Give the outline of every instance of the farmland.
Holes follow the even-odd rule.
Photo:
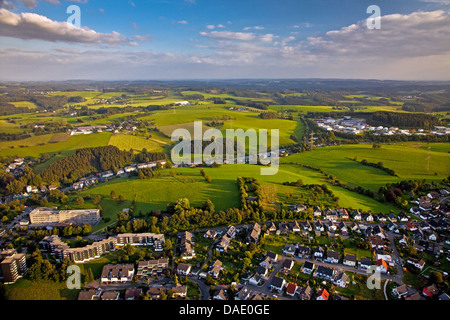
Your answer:
[[[138,92],[123,90],[103,92],[99,90],[55,92],[50,96],[82,97],[86,101],[68,104],[53,113],[40,111],[0,117],[0,127],[3,132],[12,134],[31,133],[30,138],[0,142],[0,155],[38,158],[43,154],[49,154],[51,158],[34,166],[34,172],[39,173],[52,163],[74,153],[77,149],[111,145],[123,150],[133,149],[136,154],[145,149],[149,152],[165,152],[169,158],[172,145],[171,134],[175,129],[184,128],[193,133],[193,121],[203,121],[203,132],[211,128],[217,128],[225,135],[226,129],[255,129],[280,130],[280,145],[284,147],[292,146],[303,141],[307,127],[301,116],[314,112],[336,112],[343,113],[349,110],[348,105],[358,106],[357,112],[393,111],[406,113],[402,109],[403,102],[379,95],[362,93],[348,94],[339,97],[335,106],[320,104],[316,96],[301,92],[283,92],[280,96],[284,99],[302,99],[303,104],[279,104],[279,96],[266,92],[255,92],[239,95],[240,91],[187,89]],[[312,151],[296,153],[282,159],[278,173],[273,176],[260,176],[260,166],[248,165],[236,165],[205,169],[206,174],[212,179],[211,183],[206,182],[197,169],[183,168],[165,170],[153,178],[140,180],[136,177],[118,178],[83,191],[81,195],[101,195],[105,215],[114,221],[118,208],[116,203],[107,198],[112,190],[124,197],[123,209],[136,200],[136,210],[146,212],[150,210],[166,210],[167,204],[181,198],[188,198],[193,206],[198,206],[209,198],[218,210],[240,207],[238,188],[235,181],[239,177],[257,177],[264,191],[264,207],[268,210],[277,210],[280,205],[292,205],[298,202],[355,208],[365,211],[379,212],[400,211],[394,204],[379,202],[370,197],[330,183],[326,175],[330,174],[349,187],[360,187],[376,192],[381,186],[403,180],[415,179],[437,181],[447,177],[450,171],[449,143],[398,142],[385,144],[375,150],[371,144],[345,144],[338,146],[320,147]],[[135,125],[137,129],[72,136],[65,132],[33,134],[31,126],[37,124],[43,126],[66,125],[70,128],[86,126],[116,125],[121,123]],[[314,194],[305,188],[282,185],[286,182],[294,182],[300,179],[307,185],[324,185],[331,191],[337,202],[328,196]],[[384,166],[394,171],[396,176],[387,173],[381,169],[361,164],[362,159],[374,163],[382,162]],[[270,111],[279,113],[279,117],[272,119],[262,119],[259,114]],[[27,101],[18,102],[18,106],[28,106],[33,110],[39,110],[38,106]],[[175,106],[174,102],[183,101],[195,96],[190,105]],[[115,109],[112,113],[96,112],[100,110]],[[379,105],[364,105],[371,101]],[[222,99],[221,103],[215,103],[214,99]],[[309,100],[317,105],[308,105]]]

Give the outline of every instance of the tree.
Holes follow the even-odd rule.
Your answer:
[[[80,206],[84,205],[84,201],[83,197],[77,197],[76,200],[77,205]]]
[[[118,197],[117,196],[114,190],[112,190],[110,194],[110,198],[113,200],[114,200]]]
[[[90,267],[87,271],[85,278],[85,284],[88,284],[94,281],[94,277],[92,271],[92,270]]]
[[[429,275],[429,278],[432,283],[440,284],[443,283],[443,278],[442,273],[441,273],[437,271],[431,271]]]
[[[100,204],[102,200],[101,196],[100,195],[96,195],[93,200],[93,204],[96,205]]]
[[[82,233],[83,235],[87,235],[91,233],[92,231],[92,226],[89,224],[84,224],[82,228]]]
[[[417,249],[413,246],[412,245],[408,247],[408,254],[411,256],[416,256],[417,254]]]
[[[171,241],[172,240],[168,239],[165,242],[165,251],[169,251],[172,250],[173,246]]]

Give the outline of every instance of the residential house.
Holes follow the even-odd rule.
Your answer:
[[[358,262],[358,267],[362,269],[368,269],[372,264],[372,260],[369,258],[361,258]]]
[[[320,290],[319,290],[316,296],[316,300],[328,300],[329,296],[329,294],[327,290],[326,289],[322,289]]]
[[[335,264],[339,263],[340,258],[340,254],[337,252],[332,250],[328,250],[327,254],[327,258],[325,260],[326,262]]]
[[[386,216],[382,213],[379,213],[377,216],[378,221],[381,222],[386,222],[387,220]]]
[[[339,230],[341,234],[341,235],[346,236],[348,235],[348,230],[347,226],[344,222],[340,222],[338,226]]]
[[[318,260],[322,260],[324,257],[325,251],[323,247],[320,246],[318,247],[313,251],[313,255],[314,259]]]
[[[343,264],[348,266],[355,267],[357,262],[357,258],[356,255],[352,254],[346,254],[343,260]]]
[[[305,259],[309,259],[311,254],[311,249],[309,247],[301,245],[302,246],[298,246],[296,253],[297,257]]]
[[[373,222],[374,220],[373,216],[369,213],[362,213],[361,216],[361,220],[367,222]]]
[[[166,295],[167,290],[164,286],[160,285],[153,285],[149,287],[147,292],[152,300],[156,300],[160,299],[161,293],[165,293]]]
[[[234,239],[236,235],[237,230],[236,229],[234,226],[229,226],[226,232],[226,236],[230,238],[230,239]]]
[[[322,210],[319,208],[321,207],[315,206],[313,208],[313,216],[316,217],[321,217],[322,213]]]
[[[190,274],[192,266],[188,264],[180,263],[179,263],[177,267],[177,274],[181,275],[185,275],[186,276]]]
[[[295,263],[294,264],[294,260],[290,259],[285,259],[283,263],[283,269],[286,271],[288,271],[292,269]]]
[[[217,235],[217,231],[213,230],[207,230],[204,235],[205,238],[210,239],[215,239]]]
[[[251,285],[255,285],[255,286],[259,285],[262,281],[264,281],[263,277],[260,275],[256,273],[255,273],[248,279],[248,283]]]
[[[430,297],[431,298],[439,294],[439,289],[435,286],[437,285],[433,284],[429,286],[423,288],[422,293],[426,296]]]
[[[227,300],[226,294],[224,290],[222,289],[218,290],[216,290],[213,295],[213,300],[220,300],[224,301]]]
[[[307,261],[305,261],[305,262],[301,268],[301,271],[306,274],[310,274],[314,271],[315,265],[314,263]]]
[[[271,252],[267,252],[266,255],[267,258],[268,256],[271,260],[273,264],[274,263],[277,262],[278,258],[278,254]]]
[[[168,284],[167,289],[172,291],[173,292],[173,296],[176,297],[185,298],[187,294],[187,286],[185,285],[175,284],[177,285],[169,285]]]
[[[140,288],[128,288],[127,290],[126,288],[125,294],[124,296],[125,300],[138,300],[140,297],[142,293],[142,289]]]
[[[230,239],[227,235],[223,235],[220,241],[216,246],[216,249],[214,249],[221,252],[225,252],[227,251],[229,246],[231,242],[231,237]]]
[[[270,221],[267,225],[267,233],[275,233],[277,230],[275,223],[271,221],[271,223]]]
[[[424,270],[423,269],[426,263],[424,259],[420,259],[408,258],[407,261],[407,263],[411,264],[415,267],[420,270]]]
[[[404,234],[403,235],[399,241],[398,240],[399,244],[401,244],[405,246],[409,245],[409,241],[410,242],[408,237]]]
[[[340,219],[347,220],[349,219],[349,215],[347,210],[345,209],[337,209],[338,214]]]
[[[270,289],[274,289],[278,291],[279,292],[281,292],[286,285],[286,281],[284,279],[277,276],[274,276],[270,285]]]
[[[245,241],[248,245],[248,243],[253,243],[257,244],[261,233],[261,226],[257,223],[255,223],[249,228]]]
[[[337,211],[327,208],[324,212],[325,219],[327,219],[331,221],[337,221],[338,217],[338,215]]]
[[[313,221],[314,227],[314,229],[319,232],[324,232],[325,230],[323,223],[319,220],[318,220],[314,222]]]
[[[413,221],[408,221],[408,223],[406,225],[406,230],[412,232],[418,229],[418,228],[417,224]]]
[[[407,215],[403,212],[400,212],[398,215],[397,220],[401,222],[407,222],[409,220]]]
[[[265,278],[265,276],[266,278],[269,272],[269,270],[262,266],[257,266],[255,269],[255,273]]]
[[[286,256],[290,255],[293,256],[295,254],[296,250],[296,248],[294,244],[286,244],[284,248],[283,247],[283,252]]]
[[[368,239],[371,245],[372,249],[381,249],[385,248],[386,244],[386,241],[379,236],[372,236]]]
[[[221,270],[223,269],[223,265],[221,261],[220,260],[216,260],[212,266],[210,272],[214,278],[218,278]]]
[[[352,218],[356,221],[361,221],[362,217],[360,212],[358,210],[354,210],[352,213]]]
[[[297,292],[298,287],[296,283],[291,282],[287,285],[286,290],[286,294],[293,297]]]
[[[418,292],[414,289],[403,284],[403,285],[396,287],[392,290],[392,294],[399,299],[409,296]]]
[[[333,279],[336,272],[336,270],[335,269],[323,266],[318,266],[317,270],[315,272],[314,276],[320,278],[330,281]]]
[[[117,291],[105,291],[107,292],[103,292],[101,296],[101,300],[119,300],[119,295],[121,294]]]
[[[101,294],[101,292],[94,290],[96,289],[90,289],[92,290],[85,291],[81,291],[78,296],[78,300],[81,301],[87,301],[96,300],[100,300]]]
[[[388,217],[388,220],[392,222],[392,223],[396,223],[398,221],[397,218],[394,213],[391,212]]]
[[[270,270],[273,266],[273,264],[271,263],[273,263],[271,258],[266,256],[264,260],[259,263],[259,265],[265,268]]]
[[[360,232],[359,229],[359,227],[357,223],[356,222],[352,222],[349,227],[350,230],[354,232]]]
[[[290,223],[290,228],[291,232],[300,232],[301,230],[301,229],[298,222],[296,221]]]
[[[313,290],[312,289],[309,285],[299,290],[299,299],[302,300],[311,300],[313,294]]]
[[[378,259],[376,262],[376,270],[381,273],[387,273],[387,272],[389,268],[385,260],[383,259]]]
[[[134,274],[134,264],[119,264],[115,265],[109,264],[104,266],[103,267],[101,278],[101,283],[120,283],[131,282],[133,278]]]
[[[344,272],[343,271],[339,271],[336,275],[333,280],[333,283],[339,286],[339,287],[346,288],[349,284],[350,283],[350,279],[348,275]]]

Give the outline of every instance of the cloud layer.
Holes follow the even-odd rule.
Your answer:
[[[7,74],[39,79],[42,73],[39,68],[45,68],[47,77],[67,79],[78,78],[113,79],[212,78],[261,78],[316,77],[449,80],[450,74],[450,14],[442,10],[427,12],[414,12],[410,14],[394,14],[383,16],[381,20],[381,29],[370,30],[364,21],[303,39],[291,36],[284,36],[264,32],[265,29],[252,27],[242,32],[215,29],[220,25],[207,25],[207,31],[197,32],[195,46],[198,50],[191,52],[187,49],[184,53],[160,52],[153,50],[133,50],[117,49],[116,45],[137,45],[118,33],[103,34],[87,28],[78,29],[66,23],[53,21],[36,14],[16,14],[0,8],[0,35],[22,39],[36,39],[54,42],[107,45],[88,49],[61,48],[51,51],[24,49],[0,49],[0,68]],[[133,39],[141,42],[149,40],[149,36],[134,36]]]
[[[73,43],[117,45],[130,43],[127,38],[114,31],[109,34],[99,33],[86,27],[78,28],[71,24],[66,22],[60,22],[51,20],[44,16],[32,13],[23,13],[17,14],[2,8],[0,11],[0,36],[11,37],[26,40],[35,39],[53,42],[60,42]]]

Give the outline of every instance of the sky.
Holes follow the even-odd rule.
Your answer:
[[[0,0],[0,81],[89,80],[235,79],[314,78],[420,80],[450,80],[450,0],[202,0]],[[79,28],[76,20],[67,21],[75,12],[66,10],[73,5],[79,8]],[[377,12],[368,9],[372,4],[380,9],[379,24],[375,29],[373,16]]]

